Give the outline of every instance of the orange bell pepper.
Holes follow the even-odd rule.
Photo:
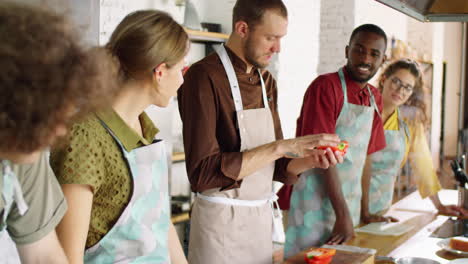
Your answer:
[[[348,141],[343,140],[336,146],[319,146],[315,148],[325,150],[328,148],[329,148],[334,152],[339,151],[342,156],[346,154],[348,149],[349,145]]]

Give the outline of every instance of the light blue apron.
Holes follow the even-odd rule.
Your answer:
[[[6,160],[1,160],[3,169],[2,173],[3,175],[2,180],[1,199],[3,199],[4,204],[4,208],[0,210],[0,215],[1,219],[0,224],[0,254],[3,262],[12,264],[21,263],[19,257],[16,246],[9,236],[6,230],[8,215],[15,204],[20,215],[24,215],[28,211],[28,206],[24,199],[21,187],[17,177],[11,167],[12,164]]]
[[[370,183],[369,196],[369,212],[372,214],[383,214],[391,206],[393,197],[395,181],[400,171],[400,167],[405,155],[406,147],[406,142],[405,138],[409,136],[409,131],[405,122],[400,119],[398,108],[397,111],[399,126],[399,130],[385,130],[386,146],[383,150],[374,153],[370,156],[372,163],[372,175]]]
[[[6,160],[1,160],[3,168],[3,175],[2,198],[4,201],[4,207],[3,211],[4,212],[0,211],[2,217],[2,221],[0,223],[0,235],[7,227],[6,223],[9,213],[13,205],[16,204],[20,215],[24,215],[28,209],[28,207],[24,199],[22,191],[20,184],[16,175],[13,171],[11,167],[11,162]]]
[[[312,246],[320,246],[329,239],[335,222],[335,213],[325,189],[323,178],[319,170],[312,169],[305,172],[299,177],[299,181],[294,185],[288,217],[288,227],[286,233],[285,254],[286,258]],[[354,225],[358,225],[360,220],[361,186],[361,181],[363,169],[367,155],[367,151],[372,129],[374,111],[379,112],[371,91],[367,88],[371,96],[370,101],[370,106],[355,105],[348,102],[347,89],[343,70],[339,69],[339,75],[344,97],[343,107],[336,123],[336,133],[341,139],[351,142],[342,164],[338,164],[336,168],[342,187],[342,191],[352,218]]]
[[[118,139],[105,124],[101,122],[118,143],[129,167],[133,180],[133,192],[129,203],[114,226],[96,245],[86,250],[84,259],[86,263],[97,263],[101,264],[108,263],[170,263],[168,244],[168,236],[170,220],[168,185],[168,171],[166,153],[163,141],[154,142],[150,145],[141,147],[127,152]]]

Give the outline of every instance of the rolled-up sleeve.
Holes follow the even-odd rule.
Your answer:
[[[40,159],[33,164],[14,165],[14,170],[18,177],[24,196],[26,202],[29,207],[25,214],[21,215],[16,205],[12,210],[8,216],[7,223],[8,232],[15,243],[19,245],[31,244],[38,241],[54,230],[66,212],[67,206],[65,198],[52,170],[49,165],[46,153],[42,153]]]

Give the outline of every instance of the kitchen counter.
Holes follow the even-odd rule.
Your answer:
[[[429,199],[422,199],[417,190],[393,205],[387,214],[400,220],[399,223],[403,225],[413,226],[413,229],[399,236],[383,236],[357,232],[355,237],[346,244],[367,248],[373,248],[377,250],[377,255],[391,256],[396,257],[404,257],[400,254],[395,255],[394,251],[403,245],[404,245],[416,235],[420,237],[420,232],[426,230],[426,226],[430,224],[438,218],[436,210]],[[441,218],[447,219],[447,217],[442,216]],[[451,194],[449,190],[447,194]],[[429,233],[427,237],[431,234]]]
[[[372,248],[377,250],[376,255],[390,256],[395,258],[404,257],[422,257],[436,260],[443,264],[449,263],[451,259],[462,258],[440,249],[437,245],[438,241],[442,240],[441,238],[431,237],[432,233],[445,222],[449,219],[449,217],[437,215],[437,212],[429,198],[423,200],[417,191],[394,204],[387,214],[396,217],[405,225],[410,225],[414,227],[411,230],[399,236],[383,236],[357,232],[356,237],[345,244],[365,248]],[[442,190],[439,194],[440,199],[443,204],[456,204],[458,199],[457,191],[453,190]],[[289,263],[305,263],[303,262],[286,262]]]
[[[436,243],[443,239],[431,236],[434,232],[438,228],[447,221],[449,217],[436,214],[437,212],[429,198],[423,200],[420,196],[418,192],[415,192],[393,205],[388,214],[397,217],[401,220],[410,222],[414,224],[414,229],[403,235],[396,237],[380,236],[358,233],[357,237],[350,241],[350,244],[362,247],[371,247],[377,249],[377,255],[385,255],[397,258],[402,257],[421,257],[436,260],[442,264],[449,263],[451,259],[462,258],[462,257],[454,255],[441,249]],[[443,204],[457,204],[458,198],[458,192],[454,190],[442,190],[439,194],[440,199]]]

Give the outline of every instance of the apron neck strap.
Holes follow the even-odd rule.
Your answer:
[[[234,68],[225,48],[222,44],[216,51],[223,65],[227,75],[231,89],[236,111],[239,111],[243,110],[242,98],[241,96],[240,89]],[[264,81],[261,72],[259,68],[257,71],[259,75],[261,83],[263,100],[264,106],[265,108],[269,108]]]
[[[263,79],[262,74],[260,69],[257,69],[257,73],[258,72],[261,84],[262,90],[263,103],[265,108],[269,109],[269,106],[267,96],[266,87]]]
[[[128,153],[125,149],[123,145],[111,129],[105,123],[105,122],[98,117],[98,119],[101,124],[108,132],[114,139],[117,143],[121,149],[125,157],[129,156],[128,155]]]
[[[10,198],[6,196],[12,196],[13,200],[16,204],[16,206],[20,215],[24,215],[29,208],[24,198],[21,186],[17,177],[15,173],[11,167],[11,162],[7,160],[1,160],[3,168],[3,187],[1,191],[5,202],[9,202]],[[5,223],[8,213],[9,208],[5,208],[3,215],[3,222]]]
[[[10,171],[10,165],[9,161],[5,160],[0,160],[2,164],[2,172],[3,180],[2,187],[1,191],[2,197],[5,203],[8,203],[9,199],[8,200],[9,190],[9,186],[7,186],[8,179]],[[8,212],[5,209],[2,216],[2,221],[0,224],[0,232],[3,231],[3,224],[5,224],[7,219]]]
[[[344,104],[348,104],[347,87],[346,82],[343,70],[343,68],[340,68],[340,69],[338,72],[343,92],[344,98]],[[368,90],[370,97],[370,106],[373,107],[379,116],[380,118],[381,116],[381,114],[375,101],[375,99],[373,93],[372,93],[368,84],[366,84],[366,89]]]
[[[368,84],[366,85],[370,96],[370,99],[371,107],[373,107],[377,113],[380,118],[382,118],[381,114],[378,107],[373,94],[370,89],[369,85]]]
[[[343,68],[340,68],[340,71],[339,69],[338,73],[340,80],[343,93],[344,99],[344,104],[346,104],[348,103],[347,88],[347,87],[344,75]]]
[[[408,140],[410,140],[411,136],[409,128],[407,124],[401,117],[399,108],[398,107],[396,108],[398,120],[400,128],[401,131],[403,129]]]

